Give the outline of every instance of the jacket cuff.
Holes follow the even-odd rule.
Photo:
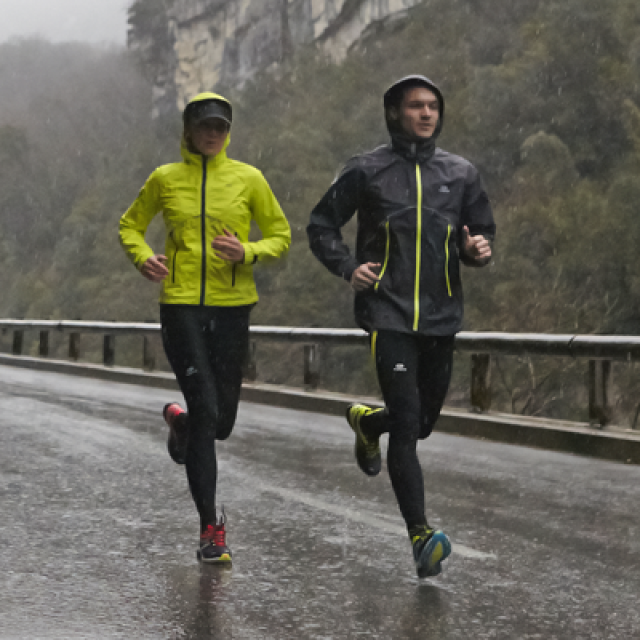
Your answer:
[[[135,257],[133,261],[135,266],[138,271],[142,271],[141,270],[147,260],[155,255],[152,250],[137,257]]]
[[[244,249],[244,255],[243,264],[255,264],[258,260],[258,254],[254,252],[251,243],[247,243],[242,245]]]
[[[341,274],[344,279],[348,282],[350,282],[352,277],[353,273],[360,265],[355,258],[352,258],[346,262],[343,266],[341,270]]]

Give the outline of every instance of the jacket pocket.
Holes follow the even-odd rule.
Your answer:
[[[374,290],[377,292],[379,288],[381,282],[386,272],[389,260],[390,246],[390,231],[389,220],[385,224],[385,233],[386,237],[385,244],[385,253],[382,267],[379,276],[378,280],[374,286]]]
[[[169,237],[174,245],[173,254],[171,258],[170,268],[171,272],[171,284],[175,284],[176,282],[177,263],[178,253],[178,248],[175,239],[173,230],[169,233]]]
[[[450,268],[451,252],[450,245],[452,228],[449,223],[447,226],[447,233],[445,243],[445,278],[448,296],[452,297],[451,281],[450,274]]]

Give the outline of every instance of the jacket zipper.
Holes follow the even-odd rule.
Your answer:
[[[374,287],[374,290],[377,291],[387,268],[389,258],[390,242],[390,231],[389,222],[388,219],[385,225],[386,237],[385,256],[383,265],[380,273],[379,278]]]
[[[420,304],[420,281],[421,259],[421,246],[422,224],[422,201],[423,197],[422,188],[421,173],[419,164],[416,164],[417,201],[416,215],[417,219],[416,248],[416,267],[415,278],[414,301],[414,317],[413,330],[417,331],[419,326]]]
[[[176,246],[174,253],[171,272],[172,272],[172,284],[175,284],[176,280],[175,279],[177,259],[177,255],[178,251],[177,244],[174,237],[173,232],[172,230],[170,233],[170,237]]]
[[[201,287],[200,305],[205,305],[206,285],[206,257],[207,253],[206,246],[206,194],[207,172],[207,157],[203,155],[202,157],[203,171],[201,201],[201,225],[202,247]]]
[[[450,253],[449,250],[449,242],[451,235],[451,225],[447,225],[447,237],[445,243],[445,276],[448,294],[452,298],[451,283],[450,285],[449,268]]]
[[[232,268],[232,288],[235,287],[236,275],[236,271],[237,263],[234,262]],[[234,235],[237,239],[238,234],[237,232],[234,232]]]

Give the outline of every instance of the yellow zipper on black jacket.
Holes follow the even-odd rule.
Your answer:
[[[413,330],[417,331],[419,326],[420,304],[420,281],[421,259],[421,246],[422,224],[422,202],[423,196],[420,165],[416,163],[417,202],[416,212],[417,218],[416,243],[416,268],[414,294],[414,317]]]

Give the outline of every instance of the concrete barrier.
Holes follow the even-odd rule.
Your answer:
[[[567,422],[492,412],[480,413],[445,407],[435,429],[450,434],[594,457],[629,464],[640,464],[640,432],[612,427],[595,428],[585,423]],[[173,374],[56,360],[0,354],[0,365],[4,365],[88,377],[116,382],[175,390],[179,389]],[[343,394],[329,392],[313,391],[275,385],[244,383],[241,398],[245,402],[266,404],[286,408],[342,416],[349,404],[357,400],[378,407],[384,406],[378,398],[356,398]]]

